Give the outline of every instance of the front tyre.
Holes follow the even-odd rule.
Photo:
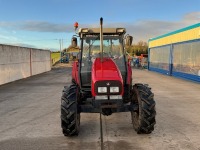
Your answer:
[[[78,97],[78,87],[73,84],[69,87],[64,87],[63,93],[61,99],[61,125],[63,133],[65,136],[69,136],[78,135],[80,126],[80,113],[78,111],[78,105],[77,101]]]
[[[154,95],[151,91],[151,90],[148,86],[141,84],[135,84],[133,87],[132,92],[132,96],[131,103],[134,105],[138,105],[137,110],[131,112],[131,115],[133,126],[135,130],[138,134],[143,133],[147,134],[151,133],[154,129],[154,125],[156,124],[155,115],[156,117],[155,103],[154,99]]]

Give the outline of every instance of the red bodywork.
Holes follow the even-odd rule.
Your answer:
[[[103,62],[102,63],[100,58],[96,58],[93,64],[91,72],[92,72],[91,90],[93,96],[97,96],[96,95],[95,91],[94,86],[97,81],[102,81],[111,80],[120,81],[123,88],[123,79],[119,70],[117,66],[114,61],[110,58],[103,58]],[[72,78],[80,87],[80,82],[78,76],[78,61],[74,61],[73,63],[72,74]],[[131,66],[129,61],[127,64],[127,73],[126,84],[131,85],[132,79],[132,71]],[[123,89],[122,87],[122,91],[120,95],[123,95]]]
[[[131,85],[132,83],[132,71],[130,61],[127,63],[127,75],[126,84]]]
[[[79,86],[80,84],[80,82],[78,76],[78,61],[74,61],[73,63],[72,72],[72,80],[74,80]]]
[[[97,96],[96,95],[94,87],[95,89],[95,83],[98,81],[104,81],[109,80],[107,81],[115,80],[120,81],[120,82],[123,88],[123,79],[119,70],[117,66],[114,61],[110,58],[103,58],[103,59],[102,63],[100,58],[96,58],[92,66],[92,74],[91,91],[93,96]],[[123,89],[122,87],[122,91],[120,95],[123,95]]]

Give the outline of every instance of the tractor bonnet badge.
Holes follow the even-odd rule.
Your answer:
[[[105,84],[108,86],[111,84],[109,82]]]

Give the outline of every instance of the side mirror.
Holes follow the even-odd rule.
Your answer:
[[[77,47],[77,38],[76,37],[72,37],[71,44],[72,47]]]
[[[129,35],[127,35],[126,38],[126,44],[127,46],[131,46],[132,45],[133,37]]]

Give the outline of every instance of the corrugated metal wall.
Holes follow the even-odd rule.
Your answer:
[[[150,70],[159,72],[165,74],[179,77],[184,78],[195,81],[200,82],[200,23],[194,25],[175,31],[149,40],[149,65],[148,69]]]

